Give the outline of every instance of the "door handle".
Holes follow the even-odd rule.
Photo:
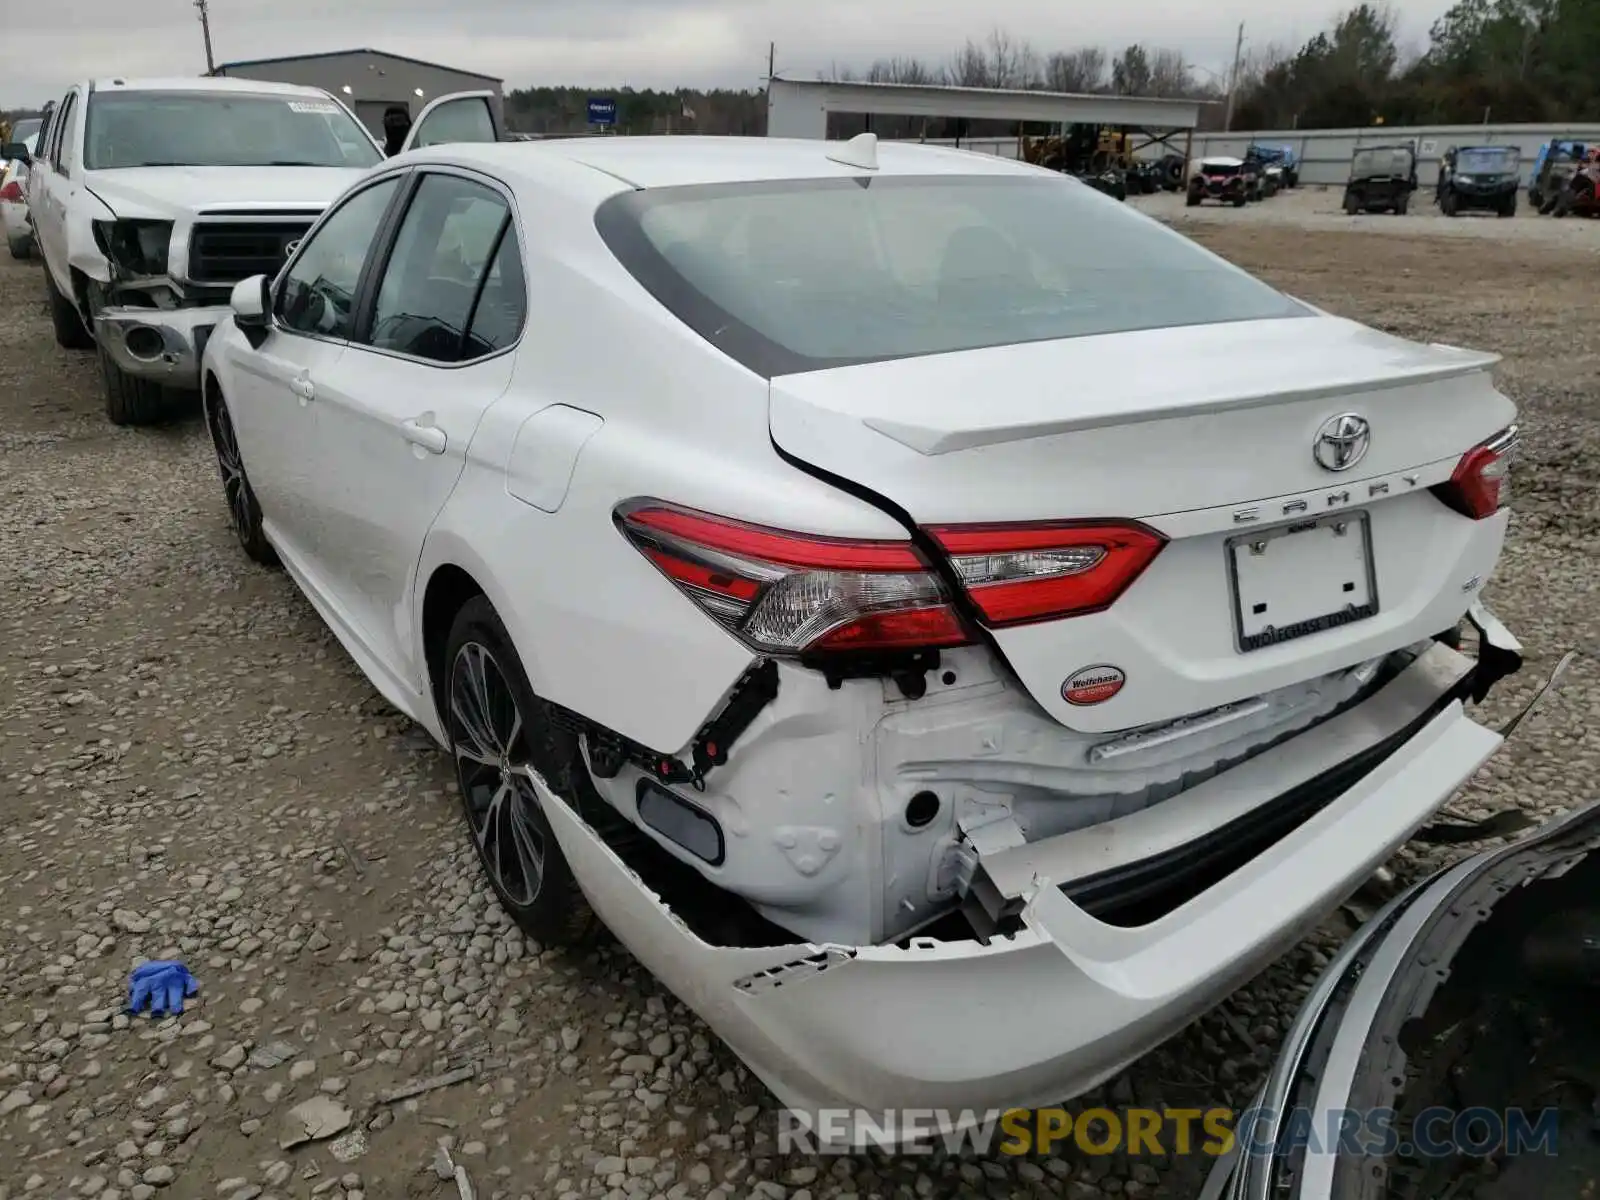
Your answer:
[[[296,377],[290,381],[290,390],[304,401],[308,401],[314,398],[315,392],[314,385],[309,377]]]
[[[431,424],[425,424],[417,419],[408,419],[401,423],[402,432],[407,441],[433,454],[442,454],[446,449],[448,441],[445,431]]]

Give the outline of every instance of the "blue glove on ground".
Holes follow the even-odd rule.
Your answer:
[[[197,994],[198,984],[180,961],[155,960],[135,968],[130,975],[127,1011],[137,1013],[148,1005],[151,1015],[170,1015],[183,1012],[183,998]]]

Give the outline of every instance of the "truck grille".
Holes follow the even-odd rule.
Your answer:
[[[210,284],[232,284],[257,274],[274,275],[287,259],[291,245],[304,236],[311,226],[310,219],[266,222],[197,222],[192,229],[189,250],[189,277],[192,282]]]

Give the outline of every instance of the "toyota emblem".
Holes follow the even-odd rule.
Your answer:
[[[1364,457],[1370,447],[1370,425],[1366,419],[1355,413],[1343,413],[1329,419],[1320,426],[1314,439],[1313,454],[1318,464],[1329,471],[1344,471],[1357,465]]]
[[[286,259],[294,254],[300,244],[301,238],[293,238],[285,241],[283,245],[283,254]]]

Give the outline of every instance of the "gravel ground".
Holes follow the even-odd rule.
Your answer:
[[[0,263],[0,977],[0,1197],[454,1197],[430,1167],[440,1143],[468,1170],[480,1198],[750,1196],[797,1200],[841,1196],[1193,1196],[1201,1160],[779,1158],[771,1097],[613,942],[576,954],[541,951],[516,933],[494,905],[458,828],[446,758],[380,700],[284,576],[251,568],[228,535],[211,453],[197,421],[162,430],[115,430],[103,420],[94,359],[53,346],[36,264]],[[1591,384],[1600,369],[1588,261],[1549,247],[1486,239],[1467,266],[1431,241],[1282,227],[1295,207],[1332,203],[1310,192],[1238,214],[1221,210],[1185,227],[1216,249],[1311,301],[1411,336],[1493,348],[1506,354],[1503,383],[1522,405],[1528,433],[1512,540],[1489,599],[1530,649],[1530,668],[1490,699],[1489,718],[1508,717],[1567,647],[1596,648],[1600,448]],[[1346,912],[1192,1029],[1078,1105],[1247,1102],[1302,994],[1354,918]],[[1589,798],[1600,769],[1600,671],[1585,657],[1562,694],[1454,802],[1467,815],[1515,804],[1545,817]],[[202,987],[181,1019],[122,1016],[124,979],[141,956],[182,956]],[[292,1109],[314,1099],[341,1135],[283,1149]],[[472,1077],[395,1102],[384,1091],[459,1067]],[[1392,865],[1405,878],[1443,861],[1446,852],[1410,847]],[[1423,227],[1419,218],[1357,220],[1356,227]],[[1502,233],[1539,222],[1457,222]],[[1600,227],[1567,221],[1561,236],[1600,236]]]

